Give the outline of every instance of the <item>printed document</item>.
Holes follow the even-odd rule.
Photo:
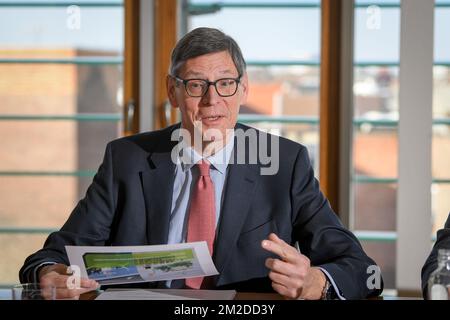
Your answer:
[[[206,242],[199,242],[165,245],[137,246],[66,246],[67,254],[73,271],[79,266],[80,276],[95,280],[101,285],[170,280],[209,276],[218,274],[210,255]]]

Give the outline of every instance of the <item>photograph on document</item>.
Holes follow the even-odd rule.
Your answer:
[[[171,245],[145,246],[121,247],[92,247],[70,246],[66,247],[71,265],[80,266],[80,276],[95,280],[101,284],[113,284],[154,281],[181,279],[218,274],[210,256],[205,242],[197,242],[195,243],[190,243]]]

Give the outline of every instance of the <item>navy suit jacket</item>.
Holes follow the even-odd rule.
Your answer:
[[[213,259],[220,274],[213,278],[214,285],[220,289],[232,289],[257,292],[273,291],[265,263],[266,258],[275,256],[261,248],[261,241],[273,232],[290,244],[299,243],[301,252],[311,260],[311,265],[322,267],[331,275],[344,297],[352,300],[380,294],[382,289],[369,289],[366,283],[369,276],[368,267],[375,264],[364,252],[360,244],[353,234],[344,228],[321,191],[310,164],[307,150],[304,146],[280,137],[279,144],[279,172],[274,175],[261,175],[260,170],[263,165],[259,162],[252,164],[229,164],[222,208],[215,243]],[[30,278],[32,268],[45,261],[51,261],[68,264],[64,245],[119,246],[166,244],[168,237],[175,164],[171,160],[171,151],[177,142],[170,141],[171,133],[178,125],[161,130],[122,138],[108,143],[104,159],[85,196],[77,205],[60,231],[50,234],[41,250],[27,258],[20,272],[21,282]],[[261,139],[269,139],[271,135],[263,134],[258,139],[258,146]],[[248,130],[247,126],[237,124],[236,128]],[[153,286],[158,284],[148,283],[139,285]]]

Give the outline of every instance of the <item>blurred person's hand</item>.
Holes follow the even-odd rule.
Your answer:
[[[68,284],[71,279],[72,274],[68,273],[68,266],[61,264],[55,264],[42,267],[39,271],[39,275],[38,276],[40,284],[44,286],[54,286],[56,289],[56,299],[79,299],[80,295],[96,289],[100,286],[95,280],[81,278],[79,284],[79,288],[69,289]]]

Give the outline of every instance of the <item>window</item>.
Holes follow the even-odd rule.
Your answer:
[[[320,69],[320,0],[286,1],[279,3],[272,1],[223,1],[219,3],[213,1],[191,0],[188,7],[189,16],[187,29],[191,30],[199,26],[215,27],[232,36],[238,43],[248,64],[250,88],[248,103],[241,108],[239,121],[269,132],[300,142],[308,147],[315,170],[318,175],[319,151],[319,133],[318,129]]]
[[[60,1],[56,2],[28,1],[23,5],[18,2],[0,1],[0,29],[9,31],[0,34],[0,112],[0,133],[2,140],[0,147],[0,227],[1,256],[0,267],[0,283],[4,285],[18,282],[18,271],[26,257],[41,247],[48,233],[62,225],[79,199],[83,197],[102,158],[106,142],[123,134],[121,128],[123,37],[123,1],[104,1]]]
[[[399,91],[400,1],[357,1],[355,11],[355,58],[354,81],[354,124],[353,147],[353,204],[352,227],[360,238],[365,249],[381,266],[387,288],[396,288],[396,243],[398,226],[396,221],[398,177],[398,149]],[[450,2],[443,0],[437,0],[435,7],[435,45],[433,108],[433,143],[432,164],[433,184],[431,189],[432,197],[432,209],[422,214],[430,214],[433,226],[432,235],[443,226],[449,214],[450,200],[450,133],[450,104],[450,48],[448,40],[449,35]]]
[[[432,146],[433,150],[432,157],[432,172],[433,176],[432,195],[432,234],[435,235],[437,230],[443,228],[446,220],[450,212],[450,113],[450,44],[448,40],[450,37],[450,2],[439,0],[436,1],[435,16],[435,45],[434,52],[435,56],[434,79],[433,106],[433,137]]]
[[[355,4],[354,62],[354,97],[353,164],[353,210],[351,227],[358,235],[365,250],[381,266],[386,288],[395,288],[395,276],[396,246],[395,242],[398,148],[397,124],[398,120],[398,69],[400,42],[400,1],[361,1],[357,0]]]

